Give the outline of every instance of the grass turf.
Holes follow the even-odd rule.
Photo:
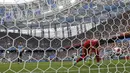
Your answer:
[[[75,66],[73,66],[72,62],[64,62],[66,61],[62,62],[45,62],[29,63],[24,63],[20,64],[16,63],[7,63],[5,64],[1,63],[0,66],[0,72],[3,73],[3,72],[8,73],[15,73],[13,72],[22,73],[31,73],[29,72],[36,73],[130,73],[130,61],[128,60],[129,61],[123,60],[115,60],[109,61],[111,60],[105,60],[107,61],[103,61],[102,60],[101,65],[98,66],[96,63],[97,62],[88,61],[90,62],[80,62]]]

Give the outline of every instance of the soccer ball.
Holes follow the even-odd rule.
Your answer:
[[[6,52],[9,53],[9,51]]]
[[[119,47],[115,47],[114,49],[113,47],[113,53],[117,55],[123,54],[122,53],[122,49]]]
[[[26,51],[28,50],[24,50],[24,54]]]

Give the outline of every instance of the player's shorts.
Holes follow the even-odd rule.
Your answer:
[[[81,58],[84,59],[85,57],[85,55],[82,55]]]

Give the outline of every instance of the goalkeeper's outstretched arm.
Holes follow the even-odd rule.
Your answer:
[[[117,41],[115,40],[125,39],[126,38],[130,38],[130,32],[126,32],[121,34],[116,35],[111,38],[106,38],[108,39],[104,38],[99,40],[101,46],[102,45],[106,43],[113,43]]]

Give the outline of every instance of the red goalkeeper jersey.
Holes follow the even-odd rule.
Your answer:
[[[94,49],[97,48],[99,46],[99,42],[98,39],[88,39],[90,40],[86,40],[86,41],[83,45],[84,49],[83,47],[82,50],[81,57],[77,59],[76,63],[77,62],[78,62],[86,58],[86,56],[91,54],[93,51],[96,55],[96,59],[98,63],[100,60],[101,60],[99,56],[99,52],[98,49]]]
[[[83,47],[87,48],[91,48],[98,47],[99,46],[99,42],[98,39],[90,39],[88,40],[84,43]]]

